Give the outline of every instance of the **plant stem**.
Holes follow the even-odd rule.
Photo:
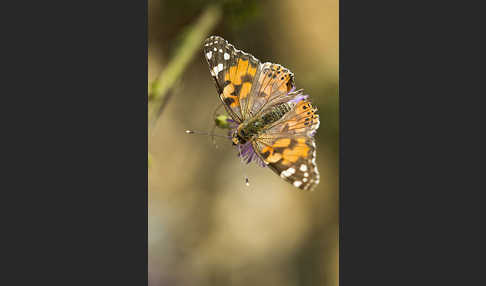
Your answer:
[[[216,5],[209,5],[200,16],[190,29],[180,46],[176,51],[175,55],[171,60],[161,75],[153,82],[149,88],[149,122],[154,122],[159,117],[170,98],[173,93],[171,90],[184,71],[187,66],[195,54],[200,48],[202,43],[209,33],[219,21],[221,19],[222,13],[220,7]]]

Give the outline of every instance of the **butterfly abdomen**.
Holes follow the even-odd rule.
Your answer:
[[[267,125],[275,122],[284,116],[285,114],[291,110],[291,108],[290,104],[286,103],[282,103],[274,107],[263,115],[261,118],[265,126],[266,125]]]
[[[288,112],[292,109],[291,105],[288,103],[283,103],[275,106],[266,112],[262,115],[251,120],[247,122],[242,123],[239,129],[238,134],[244,143],[249,140],[254,136],[257,135],[269,125],[279,120]]]

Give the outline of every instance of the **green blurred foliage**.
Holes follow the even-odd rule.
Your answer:
[[[260,8],[262,1],[252,0],[224,0],[222,1],[214,1],[217,2],[222,2],[223,14],[224,12],[226,22],[224,24],[231,26],[235,31],[242,29],[248,22],[260,15],[261,10]]]

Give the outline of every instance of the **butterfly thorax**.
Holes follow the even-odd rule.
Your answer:
[[[232,140],[234,144],[243,144],[251,140],[255,137],[261,134],[268,126],[282,118],[284,115],[292,109],[291,103],[282,103],[273,107],[261,115],[250,118],[241,123],[234,134]]]

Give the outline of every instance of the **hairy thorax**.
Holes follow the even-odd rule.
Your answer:
[[[291,105],[288,103],[282,103],[275,106],[261,115],[246,120],[239,125],[236,131],[233,135],[232,140],[234,144],[243,144],[251,140],[256,137],[271,124],[274,123],[280,119],[288,112],[291,110]]]

